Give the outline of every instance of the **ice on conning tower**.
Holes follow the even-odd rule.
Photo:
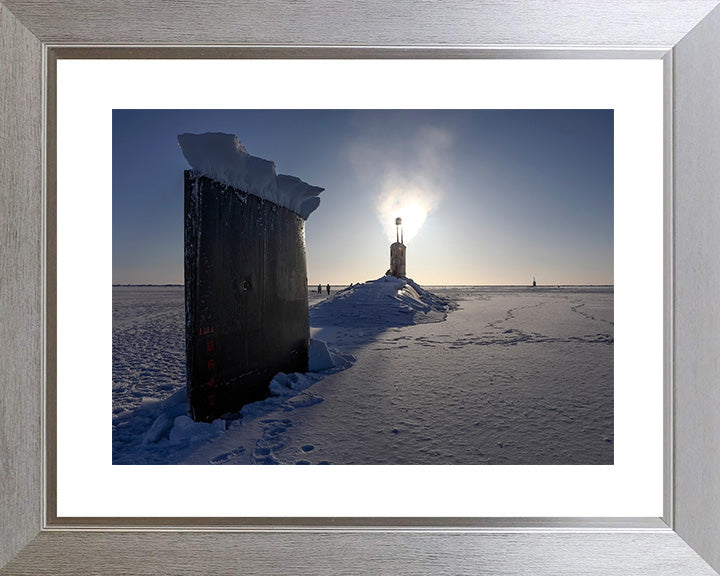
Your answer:
[[[403,241],[402,219],[398,216],[395,221],[396,225],[396,242],[391,245],[390,250],[390,268],[387,274],[400,278],[406,277],[406,248]]]
[[[183,154],[193,170],[216,181],[287,208],[298,214],[305,220],[318,206],[321,200],[318,196],[324,189],[307,183],[296,177],[277,173],[274,162],[250,155],[235,134],[220,133],[186,134],[178,135],[178,142]]]

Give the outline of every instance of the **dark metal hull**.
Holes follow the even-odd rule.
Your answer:
[[[278,372],[307,372],[309,332],[304,220],[288,209],[186,170],[185,175],[185,284],[187,379],[188,397],[192,415],[196,421],[206,421],[237,412],[243,405],[267,397],[269,380]]]

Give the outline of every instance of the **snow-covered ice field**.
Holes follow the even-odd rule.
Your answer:
[[[425,287],[426,291],[387,277],[351,287],[333,287],[330,297],[309,287],[311,336],[314,340],[310,374],[278,375],[271,385],[272,397],[244,408],[239,421],[194,424],[186,415],[183,287],[113,287],[113,464],[613,464],[613,287]]]

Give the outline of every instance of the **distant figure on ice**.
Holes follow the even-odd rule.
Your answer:
[[[321,284],[318,284],[317,291],[317,293],[321,293],[322,292],[322,288]]]
[[[533,277],[533,281],[532,286],[535,287],[536,287],[536,282],[535,277]]]
[[[331,290],[330,284],[327,284],[326,288],[328,296],[330,293],[330,288]]]

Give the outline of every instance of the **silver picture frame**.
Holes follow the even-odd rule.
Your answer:
[[[720,343],[713,330],[720,322],[720,264],[717,257],[720,235],[715,216],[720,213],[720,0],[620,0],[616,2],[491,0],[364,2],[212,0],[201,2],[85,0],[52,1],[0,0],[0,314],[0,393],[0,574],[412,574],[554,574],[713,575],[720,569]],[[659,518],[178,518],[58,518],[55,499],[55,411],[53,381],[55,358],[55,212],[54,69],[59,58],[647,58],[663,60],[665,105],[664,321],[665,459],[663,516]]]

